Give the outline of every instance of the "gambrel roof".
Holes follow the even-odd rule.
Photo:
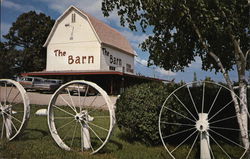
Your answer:
[[[128,54],[136,56],[135,55],[135,53],[127,39],[119,32],[113,28],[109,26],[103,22],[92,16],[80,9],[74,6],[70,6],[56,21],[44,45],[45,48],[48,44],[53,35],[56,28],[60,21],[69,11],[74,10],[75,10],[87,19],[100,44],[103,44],[120,50]]]

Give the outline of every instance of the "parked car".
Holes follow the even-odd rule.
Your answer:
[[[45,82],[50,83],[52,83],[60,85],[63,83],[63,80],[57,79],[46,79]]]
[[[51,79],[47,79],[39,77],[21,77],[18,82],[27,90],[30,90],[42,92],[53,92],[58,88],[59,88],[62,83],[62,80]]]
[[[79,92],[81,96],[84,96],[85,94],[88,96],[96,95],[97,93],[97,92],[93,87],[89,87],[88,89],[87,85],[83,85],[73,84],[74,85],[69,85],[67,88],[71,95],[79,95]],[[86,93],[87,90],[87,94]]]

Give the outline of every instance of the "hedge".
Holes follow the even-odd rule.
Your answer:
[[[143,83],[145,84],[136,85],[127,89],[119,98],[116,103],[116,116],[118,127],[122,129],[131,139],[140,141],[148,145],[156,145],[161,142],[158,129],[158,123],[159,115],[162,105],[171,92],[172,92],[182,84],[173,84],[151,83]],[[213,110],[211,111],[211,115],[215,114],[218,111],[224,106],[231,100],[230,92],[225,89],[222,89],[215,103]],[[205,106],[204,112],[208,112],[209,109],[215,97],[218,90],[218,87],[210,85],[212,86],[206,89]],[[181,91],[176,92],[176,95],[182,99],[180,100],[188,106],[190,111],[198,117],[198,116],[189,97],[187,89],[181,89]],[[202,90],[202,86],[198,86],[192,87],[190,89],[197,105],[198,112],[201,112]],[[183,107],[177,100],[173,98],[168,100],[167,106],[184,115],[192,118],[186,111]],[[182,122],[183,118],[169,111],[163,111],[162,114],[163,120],[170,122]],[[234,115],[235,111],[232,104],[228,107],[232,107],[231,108],[216,116],[213,120],[217,120]],[[161,128],[166,134],[175,131],[179,128],[175,126],[163,125]],[[237,122],[224,121],[226,122],[219,123],[217,126],[221,126],[238,128]],[[238,135],[230,133],[228,137],[235,140],[238,140]],[[250,101],[250,93],[248,93],[248,101]]]

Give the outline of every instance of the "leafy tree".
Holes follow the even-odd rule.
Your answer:
[[[141,28],[144,33],[148,29],[152,29],[152,34],[140,45],[143,51],[148,51],[150,55],[149,58],[149,64],[155,64],[168,70],[177,71],[183,71],[198,55],[202,61],[202,69],[207,70],[214,70],[223,74],[229,88],[233,91],[232,82],[227,72],[233,70],[235,65],[238,74],[239,90],[240,97],[242,102],[238,102],[232,92],[232,98],[233,98],[239,125],[241,132],[241,137],[244,145],[247,149],[249,146],[249,142],[247,130],[247,100],[246,96],[247,92],[246,70],[249,69],[250,63],[249,43],[250,37],[249,9],[250,5],[247,0],[159,0],[103,0],[102,9],[105,16],[108,16],[110,12],[116,10],[120,18],[121,26],[127,24],[131,30],[135,31]]]
[[[15,58],[15,65],[19,71],[19,73],[23,72],[43,70],[46,65],[46,49],[42,47],[44,43],[47,38],[50,31],[54,23],[54,20],[42,13],[37,14],[34,10],[26,13],[21,14],[17,19],[12,25],[9,31],[9,33],[3,36],[7,41],[5,44],[8,48],[14,48],[18,51],[18,55],[14,53],[12,58]]]
[[[15,54],[18,54],[18,51],[13,49],[7,49],[4,44],[5,43],[0,42],[0,60],[1,58],[0,63],[0,78],[13,78],[16,72],[15,63]]]

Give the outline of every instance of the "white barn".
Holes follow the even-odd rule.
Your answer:
[[[153,80],[160,80],[135,75],[134,58],[136,54],[127,40],[123,35],[113,28],[78,8],[74,6],[70,6],[56,21],[44,45],[47,49],[47,53],[46,70],[35,72],[24,73],[23,76],[36,76],[48,78],[59,78],[64,80],[64,82],[76,79],[82,79],[92,81],[98,84],[110,94],[118,94],[125,89],[124,88],[138,83],[147,82]]]
[[[71,6],[57,19],[43,47],[47,47],[47,60],[46,71],[111,71],[116,71],[130,74],[134,74],[134,58],[135,54],[132,48],[127,40],[117,31],[94,17],[75,7]]]

